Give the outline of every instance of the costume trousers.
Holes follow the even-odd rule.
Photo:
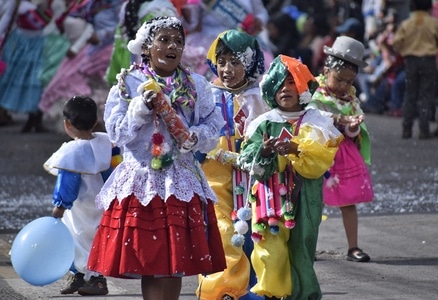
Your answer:
[[[429,122],[432,116],[434,101],[436,90],[437,70],[435,56],[418,57],[410,56],[405,57],[406,85],[403,112],[404,117],[403,126],[405,128],[411,128],[416,117],[418,116],[419,120],[419,128],[421,133],[429,133]]]

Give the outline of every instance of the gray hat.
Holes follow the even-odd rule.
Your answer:
[[[360,42],[350,37],[346,36],[340,36],[336,38],[336,39],[331,48],[324,45],[324,53],[352,63],[360,67],[364,67],[368,65],[363,59],[364,51],[364,45]]]

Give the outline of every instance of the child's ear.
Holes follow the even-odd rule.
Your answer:
[[[69,121],[65,119],[64,118],[64,123],[65,127],[69,129],[73,127],[72,126],[70,122],[71,121]]]

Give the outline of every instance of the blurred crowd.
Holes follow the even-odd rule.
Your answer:
[[[182,61],[195,71],[211,79],[213,75],[206,62],[207,49],[217,34],[227,29],[237,28],[258,37],[265,56],[265,64],[269,65],[275,55],[282,54],[299,58],[317,75],[322,72],[325,57],[323,46],[331,46],[338,35],[349,35],[365,44],[368,66],[360,70],[355,86],[365,112],[401,117],[404,96],[405,70],[403,58],[394,49],[392,43],[395,32],[402,21],[410,17],[410,0],[260,0],[254,1],[236,0],[232,1],[248,13],[246,19],[227,22],[215,19],[216,15],[210,13],[217,5],[218,0],[167,0],[163,1],[127,0],[10,0],[0,2],[0,125],[5,126],[13,122],[13,113],[23,113],[28,115],[28,119],[21,132],[63,131],[62,107],[64,102],[73,95],[79,94],[92,97],[98,104],[101,114],[110,86],[116,82],[116,75],[122,67],[128,67],[131,62],[140,59],[127,52],[125,43],[134,37],[136,31],[143,22],[157,15],[174,15],[180,17],[186,30],[186,50]],[[438,2],[434,2],[431,14],[438,17]],[[435,103],[431,109],[435,110]]]

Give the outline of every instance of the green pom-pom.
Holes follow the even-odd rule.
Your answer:
[[[294,219],[294,215],[290,212],[286,212],[284,215],[284,219],[287,220],[292,220]]]
[[[171,155],[167,154],[161,157],[161,166],[164,168],[169,166],[173,163],[173,159]]]
[[[266,224],[262,223],[257,223],[253,225],[253,231],[255,232],[259,232],[261,233],[265,231],[266,229]]]
[[[251,194],[249,196],[249,201],[252,203],[256,202],[256,198],[255,195]]]
[[[158,158],[153,158],[151,161],[151,167],[156,170],[157,170],[161,169],[162,165],[162,161]]]

